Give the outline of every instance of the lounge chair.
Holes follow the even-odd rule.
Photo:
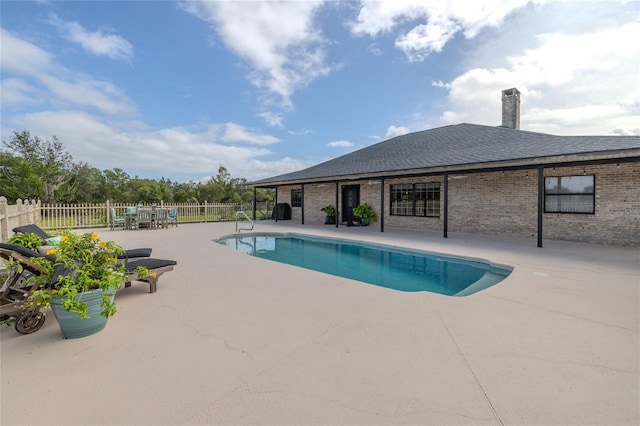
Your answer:
[[[132,260],[122,259],[121,262],[128,276],[125,282],[125,287],[130,287],[133,281],[141,281],[150,284],[150,293],[155,293],[157,290],[157,283],[161,275],[167,272],[172,271],[177,262],[172,260],[144,257],[142,258],[135,258]],[[20,262],[23,266],[22,276],[26,272],[37,275],[43,272],[29,261],[33,258],[45,257],[39,253],[19,245],[4,243],[0,243],[0,256],[6,260],[13,259]],[[149,275],[139,279],[135,269],[141,266],[147,268]],[[14,277],[9,277],[13,280],[10,284],[15,285],[19,281],[24,281],[26,278]],[[148,250],[146,249],[136,249],[139,250]],[[24,291],[20,293],[26,294]]]
[[[124,263],[125,270],[129,275],[125,283],[125,287],[130,287],[133,281],[140,281],[148,283],[150,287],[150,293],[155,293],[157,290],[157,283],[160,276],[166,272],[172,271],[177,262],[172,260],[149,258],[142,258],[128,261]],[[140,266],[147,268],[149,272],[148,276],[139,279],[135,270]]]
[[[41,239],[44,245],[51,245],[52,238],[56,238],[50,236],[43,230],[38,226],[34,224],[30,224],[13,228],[13,233],[32,233],[38,235]],[[118,257],[121,259],[128,259],[144,257],[150,257],[152,249],[150,248],[137,248],[135,249],[130,249],[126,250],[123,254]]]
[[[46,272],[36,264],[32,264],[29,259],[43,257],[40,253],[18,245],[0,243],[0,258],[7,260],[13,260],[20,263],[21,268],[10,268],[0,291],[0,320],[4,321],[11,318],[15,319],[14,328],[21,334],[33,333],[41,328],[46,318],[36,310],[24,310],[23,305],[26,299],[36,290],[40,287],[40,283],[36,281],[29,281],[30,277],[37,276]]]

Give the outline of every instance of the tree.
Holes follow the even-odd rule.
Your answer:
[[[178,203],[194,202],[198,203],[198,195],[197,184],[193,181],[182,183],[175,183],[172,185],[173,197],[173,202]]]
[[[104,184],[102,192],[106,200],[110,200],[114,202],[123,202],[132,201],[133,197],[128,197],[129,185],[131,178],[126,172],[118,168],[114,168],[113,170],[104,170],[102,173],[104,177]]]
[[[0,195],[5,196],[10,203],[15,203],[17,199],[30,199],[32,200],[39,199],[42,192],[42,183],[38,176],[29,163],[21,157],[17,157],[7,152],[0,151],[0,188],[2,188]]]
[[[107,200],[106,195],[103,190],[106,183],[106,178],[99,169],[92,167],[86,163],[79,163],[74,166],[72,173],[72,178],[69,186],[73,188],[69,202],[74,203],[86,203],[103,202]]]
[[[73,164],[71,155],[63,150],[63,145],[55,136],[50,140],[42,140],[36,136],[32,137],[28,131],[18,132],[14,132],[10,142],[3,141],[3,144],[29,164],[30,169],[40,180],[42,185],[37,198],[46,203],[51,203],[56,201],[56,192],[61,190],[66,191],[65,185],[67,185],[71,179],[71,171]],[[10,175],[15,174],[13,170],[9,170]]]

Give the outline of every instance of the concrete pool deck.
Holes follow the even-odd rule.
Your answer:
[[[256,222],[255,232],[294,232],[357,239],[483,259],[515,267],[508,279],[475,295],[459,298],[430,293],[405,293],[247,256],[212,242],[217,237],[235,232],[235,222],[192,224],[161,230],[122,231],[97,230],[103,239],[113,239],[126,248],[152,247],[154,257],[178,260],[175,270],[160,277],[157,293],[148,294],[149,285],[139,282],[117,294],[118,313],[98,335],[64,341],[52,313],[40,331],[24,336],[5,326],[1,330],[1,424],[127,425],[194,424],[398,425],[423,424],[520,425],[524,424],[635,425],[640,423],[639,384],[640,262],[638,249],[548,241],[539,249],[535,241],[452,234],[447,240],[433,234],[328,226],[302,225],[284,222]]]

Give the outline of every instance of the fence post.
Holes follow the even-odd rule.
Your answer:
[[[18,226],[23,226],[21,225],[25,224],[24,219],[24,213],[23,202],[19,197],[16,201],[16,205],[18,221]]]
[[[110,217],[110,200],[107,199],[105,205],[105,210],[106,226],[109,227],[111,218]]]
[[[42,219],[42,210],[41,212],[42,205],[41,200],[37,200],[36,202],[37,208],[35,211],[34,220],[36,224],[40,224]]]
[[[26,223],[30,224],[33,223],[33,207],[32,200],[25,200],[26,214]]]
[[[0,195],[0,242],[6,242],[9,237],[9,226],[8,207],[8,203],[6,197]]]
[[[208,221],[208,213],[207,215],[208,210],[207,206],[207,202],[205,199],[204,204],[204,222],[207,223]]]

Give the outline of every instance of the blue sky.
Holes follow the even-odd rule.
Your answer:
[[[565,135],[586,134],[597,135],[640,134],[640,3],[636,1],[294,1],[60,1],[0,1],[1,44],[1,137],[6,142],[15,131],[27,130],[43,139],[57,136],[74,159],[100,169],[118,168],[141,178],[201,181],[215,175],[221,164],[234,176],[253,180],[298,170],[401,134],[457,123],[501,125],[501,90],[516,87],[522,92],[521,126],[523,130]]]

